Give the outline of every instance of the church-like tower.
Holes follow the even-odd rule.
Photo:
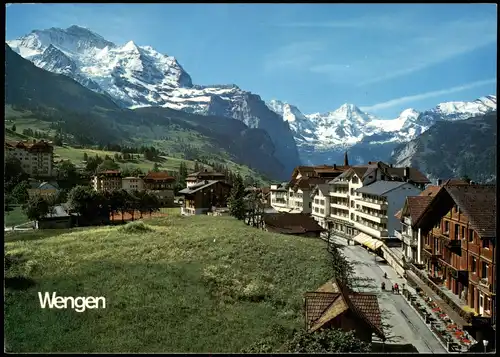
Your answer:
[[[349,166],[348,159],[348,155],[347,150],[344,155],[344,166]]]

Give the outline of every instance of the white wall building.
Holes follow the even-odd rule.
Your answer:
[[[319,184],[315,186],[311,193],[312,203],[311,213],[312,217],[316,220],[321,227],[328,229],[329,225],[328,220],[330,216],[330,205],[329,186],[326,182],[326,184]]]
[[[420,194],[421,190],[408,182],[390,181],[378,181],[356,190],[357,193],[361,193],[361,197],[356,199],[356,203],[354,227],[359,231],[377,239],[388,237],[395,237],[395,232],[402,225],[395,215],[400,209],[408,196],[416,196]]]
[[[272,184],[270,188],[270,203],[272,208],[279,212],[289,212],[288,203],[288,194],[287,181],[279,184]]]

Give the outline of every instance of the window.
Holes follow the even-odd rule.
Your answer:
[[[358,184],[359,181],[357,176],[353,176],[352,179],[352,183],[354,184]]]
[[[465,239],[466,235],[466,231],[465,227],[462,226],[461,229],[461,237],[459,238],[464,239]]]
[[[491,299],[488,297],[486,297],[484,306],[484,310],[488,312],[491,312]]]
[[[325,204],[325,200],[321,199],[323,200],[320,200],[320,205],[324,205]]]
[[[351,188],[350,191],[351,195],[355,194],[354,193],[354,188]]]
[[[481,278],[487,279],[488,277],[488,264],[484,262],[482,262],[482,265]]]
[[[308,206],[309,206],[310,209],[311,207],[311,203],[310,201]]]
[[[470,269],[472,273],[476,273],[476,259],[475,257],[471,257],[471,265]]]
[[[460,230],[460,226],[457,224],[455,224],[454,227],[454,238],[456,239],[460,239],[459,234]]]
[[[355,204],[354,200],[351,200],[351,208],[354,208]]]
[[[469,232],[468,237],[468,241],[472,243],[473,241],[474,243],[474,233],[473,229],[469,229],[468,232],[469,230],[468,234]]]
[[[444,233],[447,234],[449,233],[449,223],[448,221],[444,221]]]
[[[355,214],[351,213],[351,220],[354,220],[354,215]]]
[[[489,249],[489,241],[486,237],[486,239],[483,239],[482,242],[482,247],[486,249]]]

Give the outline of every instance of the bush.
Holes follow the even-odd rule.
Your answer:
[[[119,231],[125,233],[129,234],[140,233],[146,233],[154,231],[151,227],[145,224],[141,221],[133,221],[135,222],[130,222],[125,225],[118,228]]]

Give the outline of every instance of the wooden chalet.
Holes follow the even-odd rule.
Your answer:
[[[232,185],[224,181],[214,180],[206,180],[190,186],[178,192],[184,196],[184,203],[181,209],[181,214],[186,215],[191,215],[204,214],[216,208],[227,207],[227,200],[229,196]]]
[[[144,189],[156,195],[163,206],[169,206],[173,205],[174,199],[174,188],[175,178],[170,175],[166,172],[161,171],[157,172],[150,171],[142,178],[144,185]]]
[[[332,279],[313,292],[306,292],[304,298],[304,305],[306,330],[311,333],[320,329],[327,328],[337,328],[346,331],[354,331],[357,338],[364,342],[371,343],[373,334],[385,342],[386,338],[382,327],[381,314],[376,294],[358,293],[352,291],[337,279]]]
[[[208,180],[209,181],[225,181],[226,179],[225,175],[221,173],[205,169],[204,171],[195,172],[188,175],[186,179],[186,183],[187,187],[190,187],[197,184]]]

